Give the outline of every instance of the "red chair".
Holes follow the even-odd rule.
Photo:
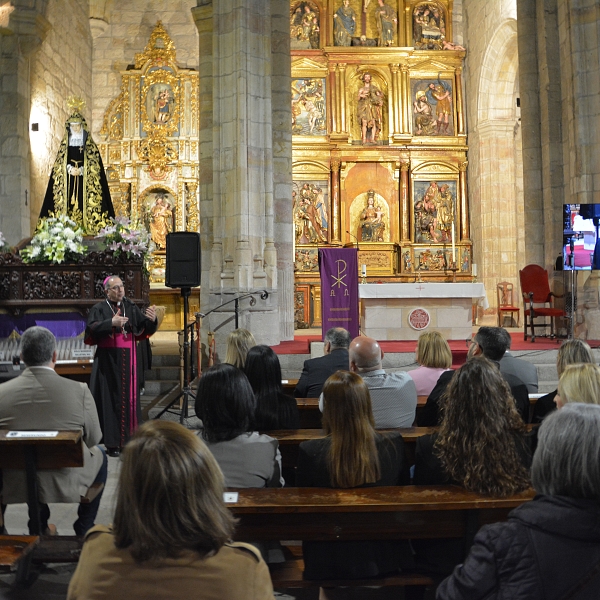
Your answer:
[[[535,324],[534,320],[541,317],[545,318],[550,317],[550,324],[551,337],[555,337],[554,328],[554,319],[567,316],[564,310],[553,307],[553,297],[562,299],[563,295],[557,295],[550,291],[548,273],[542,266],[532,264],[519,271],[520,281],[524,304],[524,339],[526,342],[528,335],[528,327],[531,327],[531,342],[535,341]],[[548,323],[544,320],[544,323],[538,323],[537,327],[547,327]]]

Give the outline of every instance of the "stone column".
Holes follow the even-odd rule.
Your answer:
[[[281,340],[294,339],[294,296],[293,218],[291,208],[292,186],[292,146],[290,93],[291,73],[289,18],[289,0],[271,0],[272,44],[272,78],[271,85],[273,104],[272,116],[273,140],[273,174],[275,245],[270,247],[268,242],[265,247],[265,257],[267,276],[271,279],[269,262],[274,259],[277,261],[277,282],[269,281],[269,285],[274,288],[277,283],[279,307],[280,335]],[[272,256],[275,249],[277,256]]]
[[[256,306],[242,315],[239,326],[249,328],[261,343],[276,344],[281,340],[278,301],[278,272],[291,274],[291,216],[285,237],[280,238],[284,258],[280,264],[275,244],[274,157],[280,160],[280,168],[285,169],[277,193],[277,214],[281,213],[284,197],[291,198],[291,132],[286,134],[283,120],[292,118],[279,105],[290,103],[278,101],[278,112],[274,115],[272,93],[281,94],[284,86],[289,94],[289,72],[282,64],[282,28],[280,22],[285,12],[280,0],[265,4],[256,0],[199,0],[199,6],[193,11],[200,31],[201,76],[211,70],[207,84],[211,89],[201,89],[201,105],[205,94],[212,95],[212,214],[207,214],[201,205],[201,230],[210,229],[212,233],[210,259],[211,269],[209,299],[202,307],[208,309],[254,289],[266,288],[270,295],[266,302],[259,300]],[[211,178],[202,173],[204,167],[209,168],[206,139],[201,139],[201,157],[207,161],[201,163],[201,198]],[[289,299],[284,301],[285,323],[291,322],[292,279],[281,284],[289,289]],[[201,106],[201,120],[209,116],[208,107]],[[205,52],[211,52],[210,70]],[[208,44],[209,29],[212,33],[212,47]],[[274,154],[273,143],[282,145]],[[218,333],[223,337],[227,331],[223,327]],[[288,325],[284,335],[290,336]],[[290,182],[284,182],[286,172]],[[281,231],[287,227],[283,221]]]
[[[517,25],[518,39],[520,104],[522,123],[523,163],[524,225],[531,232],[525,248],[527,263],[544,264],[544,218],[541,176],[542,172],[541,141],[539,111],[539,86],[536,36],[536,0],[520,0],[517,4]]]

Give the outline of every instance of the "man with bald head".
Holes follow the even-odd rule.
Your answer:
[[[408,373],[400,371],[391,373],[386,373],[382,366],[384,353],[375,339],[364,336],[358,336],[352,341],[349,348],[349,356],[350,370],[360,375],[369,389],[376,429],[388,428],[411,427],[415,419],[417,400],[417,394],[415,385]]]

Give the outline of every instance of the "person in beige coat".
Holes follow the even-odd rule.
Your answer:
[[[92,394],[86,384],[60,377],[54,370],[57,358],[56,339],[50,331],[43,327],[35,326],[26,330],[21,339],[21,358],[27,367],[20,376],[0,385],[0,428],[14,430],[82,430],[83,467],[38,471],[41,533],[52,533],[54,525],[48,528],[49,510],[47,503],[79,503],[92,485],[99,487],[107,481],[106,457],[102,449],[97,446],[102,436],[96,408]],[[27,490],[24,470],[3,469],[2,504],[22,503],[27,501]],[[82,536],[93,526],[102,494],[101,490],[91,503],[80,503],[74,527],[76,535]]]
[[[269,571],[258,550],[247,544],[231,542],[235,519],[223,502],[224,477],[208,447],[198,437],[178,423],[163,421],[149,421],[141,426],[124,449],[118,485],[117,498],[113,528],[97,526],[87,534],[78,565],[69,585],[67,600],[94,600],[120,598],[147,600],[168,598],[172,600],[275,600]]]

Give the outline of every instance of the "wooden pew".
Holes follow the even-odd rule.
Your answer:
[[[299,429],[297,430],[276,430],[265,432],[279,441],[279,446],[282,457],[282,467],[295,468],[297,464],[299,444],[304,441],[326,437],[322,429]],[[390,429],[378,430],[383,433],[398,432],[403,436],[408,461],[410,465],[414,464],[414,457],[416,441],[418,437],[435,432],[438,428],[426,427],[411,427],[409,428]]]
[[[272,488],[228,490],[238,492],[237,502],[226,504],[239,521],[234,538],[239,541],[293,540],[310,541],[427,539],[448,538],[464,539],[465,549],[470,548],[475,534],[482,525],[505,520],[512,509],[533,498],[534,491],[530,490],[508,498],[491,498],[473,493],[457,486],[411,486],[344,489],[312,488]],[[274,587],[301,587],[319,585],[428,585],[423,579],[412,580],[407,576],[361,582],[354,580],[319,582],[302,580],[302,560],[294,557],[281,567],[271,569]]]
[[[44,470],[83,466],[83,453],[81,441],[82,431],[59,431],[55,437],[9,437],[7,430],[0,430],[0,469],[22,469],[26,471],[28,498],[28,504],[38,505],[38,494],[37,471]],[[77,561],[82,542],[74,536],[44,536],[38,545],[38,536],[0,536],[0,546],[8,561],[12,555],[15,561],[11,568],[17,567],[17,579],[19,583],[25,582],[28,577],[31,560],[39,557],[39,552],[48,557],[47,562],[63,562],[54,550],[50,554],[45,546],[45,540],[53,548],[57,548],[57,543],[61,545],[61,555],[67,556],[67,562]],[[38,511],[33,511],[32,518],[34,531],[40,532],[40,519]]]

